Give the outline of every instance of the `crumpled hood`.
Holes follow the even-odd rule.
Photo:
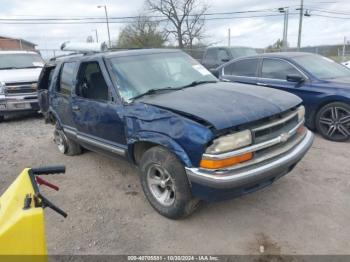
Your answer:
[[[21,82],[34,82],[38,81],[39,76],[42,69],[43,68],[29,68],[25,69],[18,69],[4,70],[0,70],[0,82],[10,83]]]
[[[233,127],[255,121],[267,117],[281,113],[301,103],[301,99],[292,94],[274,89],[243,84],[233,83],[219,82],[200,85],[181,90],[162,93],[144,97],[139,100],[140,102],[157,106],[188,115],[204,120],[212,125],[218,130]]]

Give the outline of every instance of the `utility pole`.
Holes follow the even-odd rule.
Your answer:
[[[289,8],[287,7],[281,7],[283,8],[278,8],[278,9],[280,13],[284,13],[284,21],[283,38],[283,44],[282,49],[283,51],[287,51],[288,47],[288,39],[287,41],[288,35],[288,26],[289,12]]]
[[[95,31],[96,42],[98,43],[99,42],[98,38],[98,34],[97,29],[93,29],[92,31]]]
[[[97,8],[101,8],[103,7],[105,11],[106,20],[107,26],[108,38],[109,44],[109,48],[111,48],[111,43],[110,34],[109,23],[107,9],[106,5],[100,5],[98,6],[97,7]]]
[[[303,14],[304,4],[303,0],[301,0],[300,4],[299,21],[298,39],[298,41],[297,47],[298,51],[300,51],[301,45],[301,38],[302,30]]]
[[[229,27],[228,32],[228,47],[231,47],[231,31]]]
[[[342,59],[344,63],[345,61],[346,47],[346,38],[344,35],[344,40],[342,54]]]

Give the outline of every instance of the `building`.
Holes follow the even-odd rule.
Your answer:
[[[35,48],[36,44],[33,43],[23,39],[13,38],[8,37],[4,36],[0,36],[0,50],[24,50],[31,51],[35,50]]]

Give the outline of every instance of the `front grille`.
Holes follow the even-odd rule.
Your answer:
[[[250,129],[252,133],[253,139],[252,145],[248,146],[232,151],[219,154],[204,154],[203,157],[207,159],[226,159],[232,157],[239,156],[248,153],[253,153],[253,159],[225,168],[230,170],[242,168],[247,166],[260,163],[277,157],[287,152],[299,144],[306,134],[306,129],[299,129],[304,125],[304,120],[298,120],[298,111],[293,111],[282,115],[279,117],[259,125],[252,126]]]
[[[37,92],[37,87],[36,82],[22,82],[20,83],[6,83],[6,94],[24,94]]]
[[[270,140],[280,135],[289,131],[298,124],[298,115],[296,112],[292,112],[281,118],[276,120],[276,119],[262,126],[253,128],[252,131],[253,140],[255,144]]]

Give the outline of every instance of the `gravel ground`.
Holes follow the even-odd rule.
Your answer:
[[[207,204],[186,220],[175,221],[169,220],[159,215],[153,210],[144,197],[135,169],[122,159],[112,159],[93,152],[87,152],[79,156],[71,157],[61,155],[52,141],[53,126],[44,124],[43,118],[35,117],[13,119],[0,124],[0,194],[4,191],[24,167],[60,164],[67,165],[67,174],[48,177],[48,180],[60,186],[60,191],[56,192],[43,188],[43,192],[46,196],[69,214],[66,220],[51,210],[46,209],[46,222],[48,250],[50,254],[258,254],[261,244],[265,249],[265,253],[278,254],[350,254],[350,184],[349,180],[350,160],[349,143],[333,143],[317,137],[311,150],[294,171],[267,188],[252,194],[229,201]]]

